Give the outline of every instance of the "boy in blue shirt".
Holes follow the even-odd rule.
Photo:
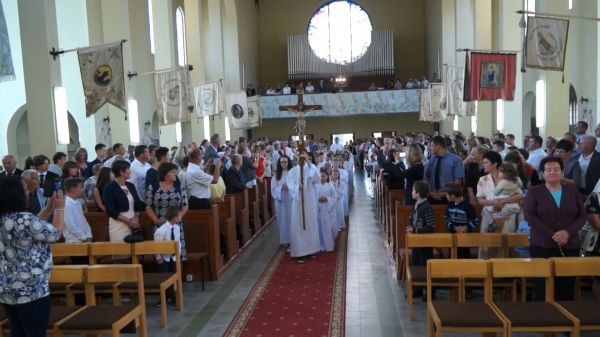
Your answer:
[[[462,187],[458,184],[452,182],[445,185],[445,191],[448,202],[447,209],[444,216],[444,219],[450,233],[465,233],[472,232],[476,229],[478,221],[474,207],[464,197]],[[457,251],[457,258],[471,258],[469,248],[459,248]]]

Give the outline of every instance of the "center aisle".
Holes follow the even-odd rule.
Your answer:
[[[355,190],[350,212],[350,220],[348,243],[348,250],[346,312],[346,337],[356,337],[421,336],[426,335],[423,306],[415,306],[416,320],[409,323],[406,313],[403,318],[400,312],[407,313],[407,309],[404,299],[404,293],[395,278],[395,272],[392,259],[383,246],[383,240],[376,219],[374,211],[374,202],[368,194],[369,181],[361,171],[356,171],[355,176]]]

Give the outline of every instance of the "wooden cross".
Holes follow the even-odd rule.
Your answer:
[[[296,105],[280,106],[278,111],[290,111],[298,114],[297,120],[294,128],[298,137],[298,144],[300,171],[300,180],[302,185],[304,182],[304,173],[303,169],[304,163],[304,159],[303,154],[305,153],[304,136],[304,132],[306,125],[305,114],[311,111],[318,110],[322,110],[322,105],[305,105],[303,101],[303,94],[299,93]],[[304,201],[304,194],[302,189],[300,189],[302,213],[302,217],[303,229],[306,230]]]

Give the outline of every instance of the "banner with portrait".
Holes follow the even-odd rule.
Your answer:
[[[0,1],[0,82],[7,81],[11,81],[16,79],[14,69],[7,26],[3,9],[2,3]]]
[[[154,78],[156,105],[159,122],[160,126],[174,124],[180,122],[186,122],[191,120],[191,115],[194,111],[195,107],[193,89],[190,78],[188,67],[178,67],[162,71],[158,71],[154,73]]]
[[[513,101],[516,82],[516,53],[472,52],[467,54],[463,99],[465,101],[492,100],[502,99],[508,101]]]
[[[477,107],[476,102],[465,102],[463,99],[465,75],[465,68],[457,65],[446,65],[446,71],[448,110],[447,114],[451,116],[457,115],[458,116],[475,116]]]
[[[86,116],[92,115],[107,102],[125,111],[127,110],[124,80],[122,42],[117,42],[93,47],[81,48],[77,50],[80,69],[86,103]]]
[[[223,81],[213,81],[204,83],[194,86],[194,94],[196,105],[196,111],[198,118],[216,115],[223,111],[222,82]]]
[[[563,71],[564,67],[567,44],[569,24],[569,20],[536,16],[528,16],[525,52],[525,58],[527,67],[549,70]]]
[[[250,111],[248,105],[248,99],[244,90],[239,92],[227,95],[225,99],[227,115],[230,129],[246,129],[261,125],[260,124],[260,117],[258,112],[254,110]],[[260,99],[260,96],[256,96],[252,98]],[[258,125],[256,122],[256,118],[259,118]]]

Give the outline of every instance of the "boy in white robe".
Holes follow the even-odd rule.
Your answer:
[[[320,182],[320,177],[318,169],[311,161],[311,156],[307,154],[302,154],[306,160],[304,167],[304,181],[300,182],[300,166],[296,166],[289,171],[287,178],[287,183],[292,199],[292,208],[290,230],[290,255],[295,258],[299,263],[303,263],[306,257],[320,251],[317,212],[317,202],[315,189],[315,185]],[[301,193],[304,193],[304,212],[305,220],[303,225],[302,216]]]

